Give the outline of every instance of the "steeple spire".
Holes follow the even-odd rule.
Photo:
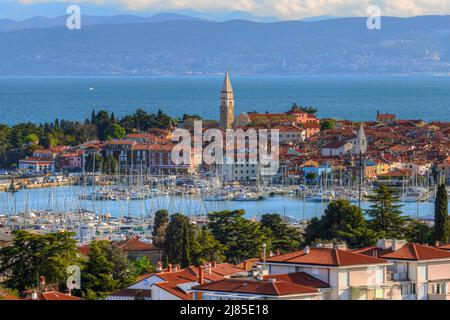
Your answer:
[[[357,136],[356,140],[355,153],[358,154],[365,154],[367,150],[368,146],[366,135],[364,129],[364,124],[365,123],[361,122],[359,130]]]
[[[233,92],[233,90],[230,79],[229,74],[227,71],[226,74],[223,84],[222,88],[222,92]]]

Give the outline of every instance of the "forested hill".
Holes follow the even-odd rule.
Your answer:
[[[214,74],[228,70],[236,74],[248,75],[357,74],[387,75],[398,74],[450,74],[450,16],[424,16],[412,18],[382,18],[382,30],[367,30],[365,18],[352,18],[317,21],[291,21],[264,23],[236,20],[221,22],[198,20],[176,20],[147,23],[123,23],[86,25],[80,30],[68,30],[63,27],[37,28],[0,32],[0,75],[197,75]]]

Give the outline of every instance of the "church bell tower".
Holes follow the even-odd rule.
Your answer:
[[[227,72],[224,80],[221,92],[220,113],[220,127],[226,129],[231,129],[234,121],[234,97],[233,90],[228,72]]]

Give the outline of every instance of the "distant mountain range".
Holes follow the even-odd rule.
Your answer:
[[[174,13],[159,13],[149,17],[145,17],[133,15],[96,16],[86,15],[81,16],[82,25],[85,26],[112,24],[133,24],[152,23],[172,21],[196,21],[201,20],[200,18]],[[40,16],[20,21],[16,21],[11,19],[0,19],[0,31],[9,31],[25,29],[60,27],[65,27],[68,15],[65,15],[54,18]]]
[[[245,20],[234,20],[223,22],[210,21],[187,15],[165,13],[147,17],[120,15],[108,17],[96,16],[82,16],[82,30],[68,30],[64,27],[66,18],[35,18],[19,22],[8,20],[0,20],[0,44],[0,75],[149,75],[156,76],[217,74],[229,69],[233,74],[251,75],[361,75],[450,74],[450,16],[424,16],[405,19],[401,18],[383,17],[381,30],[367,30],[365,18],[338,18],[320,17],[305,21],[257,22]]]

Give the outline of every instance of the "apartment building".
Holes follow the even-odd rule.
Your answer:
[[[436,248],[434,247],[412,243],[408,243],[402,240],[380,240],[375,247],[364,248],[354,252],[371,256],[377,256],[390,262],[390,264],[387,269],[387,278],[388,282],[392,283],[395,290],[392,294],[393,298],[405,300],[450,300],[450,251],[445,250],[446,246]]]

